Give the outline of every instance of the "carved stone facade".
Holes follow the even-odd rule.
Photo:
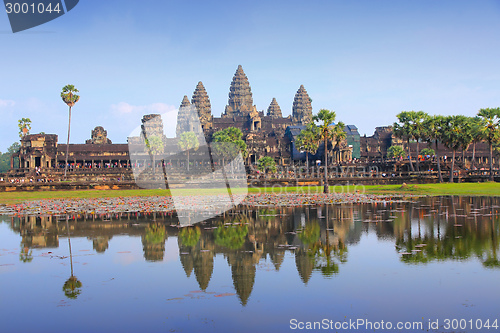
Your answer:
[[[178,112],[177,119],[176,133],[176,137],[180,137],[181,134],[185,132],[193,132],[196,134],[202,133],[202,129],[200,125],[201,121],[195,106],[191,104],[187,96],[185,95],[182,101]]]
[[[310,122],[311,122],[312,118],[312,106],[311,104],[312,100],[309,96],[303,85],[301,85],[294,98],[292,110],[292,117],[295,123],[299,125],[305,125]]]
[[[13,167],[13,157],[18,157],[20,168],[34,169],[35,168],[51,168],[56,166],[57,162],[58,144],[57,146],[58,136],[54,134],[33,134],[24,136],[21,140],[21,147],[18,153],[14,154],[11,159],[11,167]]]
[[[267,116],[269,116],[275,118],[281,118],[282,116],[281,108],[280,107],[277,102],[275,98],[274,97],[267,111]]]
[[[86,144],[112,144],[111,140],[107,138],[107,131],[101,126],[96,126],[93,131],[92,129],[91,135],[91,139],[85,141]]]
[[[195,106],[198,112],[199,117],[202,129],[209,129],[212,127],[212,123],[213,117],[211,113],[211,103],[205,88],[200,80],[197,85],[191,100],[191,104]]]
[[[235,116],[244,116],[254,111],[257,111],[255,105],[253,105],[253,99],[251,90],[249,82],[247,77],[243,70],[241,65],[239,65],[231,83],[230,88],[228,104],[225,109],[224,116],[230,117]]]

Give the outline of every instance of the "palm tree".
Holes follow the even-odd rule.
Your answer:
[[[146,152],[148,152],[153,158],[153,170],[157,169],[156,168],[156,155],[157,155],[163,152],[164,148],[164,146],[163,142],[161,138],[157,136],[153,136],[151,137],[146,139],[145,142],[145,146]]]
[[[328,178],[328,141],[339,140],[342,136],[341,132],[343,132],[345,125],[341,122],[335,125],[334,122],[336,118],[336,112],[325,109],[321,109],[317,115],[313,116],[313,121],[319,123],[318,128],[319,133],[319,137],[324,143],[324,155],[325,159],[324,172],[324,193],[329,193]]]
[[[306,152],[306,167],[308,171],[309,169],[308,157],[309,153],[313,154],[317,152],[319,138],[318,127],[312,122],[307,125],[306,129],[300,132],[296,139],[295,143],[298,150]]]
[[[71,113],[72,107],[79,101],[80,97],[81,96],[74,94],[80,92],[73,86],[75,85],[67,85],[62,88],[61,97],[64,102],[69,106],[69,114],[68,131],[66,151],[65,159],[65,163],[64,178],[66,178],[67,168],[68,164],[69,144],[70,135]]]
[[[22,119],[18,120],[19,133],[19,137],[22,139],[24,136],[29,135],[29,131],[31,130],[31,122],[30,118],[20,118]]]
[[[422,111],[403,111],[397,115],[399,123],[394,123],[394,130],[396,135],[401,138],[407,140],[408,148],[408,154],[410,162],[411,170],[414,171],[413,165],[411,161],[410,146],[410,139],[414,139],[416,141],[417,157],[417,171],[419,171],[419,160],[418,156],[419,150],[419,144],[421,139],[425,139],[425,127],[424,125],[429,116],[428,114]]]
[[[424,126],[426,133],[425,135],[428,142],[430,143],[434,140],[435,149],[435,153],[437,161],[438,173],[439,182],[442,183],[443,179],[441,172],[440,160],[438,144],[443,138],[443,129],[445,118],[439,115],[435,115],[427,118],[424,122]]]
[[[452,150],[453,154],[452,162],[450,171],[449,182],[453,182],[453,177],[454,167],[456,156],[456,151],[462,147],[463,143],[463,127],[466,126],[467,117],[460,115],[456,115],[454,116],[449,116],[444,119],[445,126],[443,130],[443,134],[444,138],[443,142],[446,147]]]
[[[68,236],[68,240],[70,259],[71,271],[71,275],[69,279],[65,282],[63,286],[63,290],[66,296],[67,297],[71,299],[76,299],[77,297],[81,292],[82,283],[78,279],[75,275],[74,277],[73,269],[72,252],[70,237],[70,232],[68,220],[68,215],[66,218],[66,225]]]
[[[478,116],[482,118],[484,122],[481,131],[483,133],[483,137],[488,141],[489,147],[489,180],[492,181],[494,180],[493,175],[493,164],[492,160],[493,154],[492,148],[494,140],[498,139],[500,130],[499,121],[500,123],[500,108],[487,108],[483,109],[479,109]]]
[[[463,125],[461,131],[460,139],[462,152],[462,168],[466,169],[465,168],[465,150],[466,152],[474,139],[473,134],[473,118],[469,117],[465,117]]]
[[[199,147],[199,141],[195,133],[193,132],[185,132],[180,135],[180,138],[178,142],[178,146],[187,153],[187,171],[189,171],[189,151],[192,149],[197,150]]]
[[[478,116],[474,117],[470,117],[471,124],[471,131],[472,139],[473,151],[472,158],[471,167],[474,167],[475,163],[475,161],[476,143],[480,142],[484,140],[483,133],[481,129],[483,125],[483,120]]]

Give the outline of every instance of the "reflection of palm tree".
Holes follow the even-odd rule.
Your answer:
[[[326,217],[325,215],[326,223],[326,228],[325,241],[319,239],[308,247],[308,253],[314,260],[314,268],[321,271],[323,275],[328,277],[338,273],[339,269],[337,261],[345,263],[347,250],[343,242],[340,240],[336,243],[331,242],[329,236],[330,232],[329,227],[329,207],[327,204],[325,207]]]
[[[82,283],[74,276],[73,275],[63,284],[63,289],[65,296],[71,299],[76,299],[81,292]]]
[[[71,275],[69,279],[65,282],[63,286],[63,290],[65,294],[65,296],[71,299],[76,299],[81,292],[82,283],[78,280],[76,276],[74,276],[73,271],[72,253],[70,235],[70,231],[69,227],[68,218],[66,220],[66,224],[68,236],[68,241],[70,257]]]

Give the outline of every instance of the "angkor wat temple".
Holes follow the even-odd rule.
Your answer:
[[[111,167],[130,167],[129,146],[144,144],[145,133],[161,137],[164,145],[164,150],[168,152],[171,145],[176,146],[181,133],[190,131],[204,135],[208,144],[215,132],[230,127],[240,128],[247,146],[248,155],[246,162],[250,164],[255,163],[260,157],[271,156],[279,165],[288,165],[298,160],[305,160],[305,153],[298,151],[294,144],[295,139],[306,124],[312,121],[312,109],[311,100],[304,86],[300,86],[295,95],[291,115],[283,118],[281,108],[274,97],[266,111],[258,111],[253,102],[251,89],[247,76],[239,65],[230,85],[228,104],[220,118],[213,116],[209,97],[202,82],[198,82],[190,101],[186,94],[182,100],[177,117],[176,138],[167,138],[163,131],[163,123],[160,114],[145,115],[142,120],[142,132],[139,137],[128,137],[128,144],[113,144],[107,137],[107,132],[100,125],[92,131],[91,138],[83,144],[70,144],[68,162],[71,167],[90,167],[94,168]],[[21,138],[21,150],[12,156],[19,158],[21,168],[29,169],[40,168],[59,168],[64,167],[66,144],[59,144],[57,134],[33,134]],[[347,161],[360,156],[359,152],[359,135],[355,126],[351,125],[346,128],[349,134],[347,140],[329,147],[334,153],[332,159],[336,161]],[[186,111],[195,106],[201,127],[193,126]],[[322,159],[323,149],[319,149],[317,156],[308,157]],[[143,159],[148,160],[146,151]],[[353,145],[358,151],[353,152]]]
[[[83,144],[70,144],[68,162],[71,168],[131,168],[129,150],[136,146],[135,151],[144,151],[139,147],[144,145],[146,134],[160,137],[167,156],[163,155],[164,162],[182,167],[184,162],[173,154],[169,157],[168,152],[177,151],[171,147],[177,147],[180,135],[184,132],[194,132],[205,137],[207,143],[211,142],[213,133],[231,127],[240,128],[247,146],[246,166],[255,164],[261,156],[271,156],[277,164],[285,166],[304,162],[307,154],[296,149],[295,142],[296,137],[312,119],[312,101],[303,85],[299,87],[294,98],[291,115],[284,117],[277,101],[274,97],[266,110],[259,111],[253,103],[253,97],[248,78],[240,65],[237,69],[230,85],[228,103],[220,117],[213,117],[210,99],[202,82],[198,82],[190,101],[186,94],[181,101],[177,118],[176,138],[167,138],[163,130],[163,122],[160,114],[151,114],[143,116],[141,134],[136,137],[128,137],[128,144],[113,144],[107,137],[107,131],[99,126],[92,131],[91,138]],[[388,148],[393,144],[404,144],[394,136],[391,126],[377,127],[373,136],[361,138],[355,125],[347,125],[345,129],[347,136],[343,141],[329,145],[331,162],[349,163],[353,161],[370,162],[384,159]],[[11,158],[11,166],[14,167],[14,158],[19,158],[19,168],[27,170],[42,169],[59,169],[64,167],[66,144],[59,144],[57,134],[32,134],[21,138],[21,149]],[[478,163],[484,163],[488,153],[484,144],[477,144],[475,158]],[[309,160],[322,160],[324,150],[321,146],[315,155],[309,154]],[[145,150],[143,161],[147,165],[150,156]],[[196,163],[196,151],[192,152],[193,163]],[[449,153],[443,146],[442,155]],[[466,152],[466,158],[470,158],[471,152]],[[189,113],[194,107],[197,113]],[[421,144],[422,149],[426,144]]]

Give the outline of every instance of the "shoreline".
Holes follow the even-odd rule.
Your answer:
[[[358,191],[362,194],[395,195],[426,195],[439,196],[448,195],[471,196],[500,196],[500,183],[492,182],[486,182],[482,183],[453,183],[431,184],[387,185],[356,185],[330,186],[331,193],[354,193]],[[170,190],[139,189],[121,190],[107,189],[109,190],[88,190],[21,192],[4,192],[0,193],[0,205],[7,205],[18,204],[23,202],[39,200],[66,199],[89,199],[106,198],[129,197],[138,196],[136,197],[170,196]],[[321,194],[324,189],[319,186],[301,186],[297,187],[248,187],[248,194],[271,193]],[[199,194],[199,191],[187,190],[179,190],[179,194],[185,193],[185,195]],[[215,192],[214,191],[204,190],[204,193],[210,194]]]
[[[120,213],[172,213],[189,212],[197,214],[207,214],[213,216],[218,215],[235,208],[228,196],[218,195],[187,195],[174,198],[170,196],[139,196],[107,198],[77,199],[48,199],[29,201],[18,204],[0,206],[0,215],[28,215],[33,216],[68,215],[98,215]],[[289,193],[266,193],[262,194],[250,193],[243,198],[235,196],[234,199],[241,199],[237,206],[257,208],[269,208],[311,206],[349,204],[361,204],[401,202],[410,197],[419,197],[414,195],[383,195],[352,193],[309,194]]]

